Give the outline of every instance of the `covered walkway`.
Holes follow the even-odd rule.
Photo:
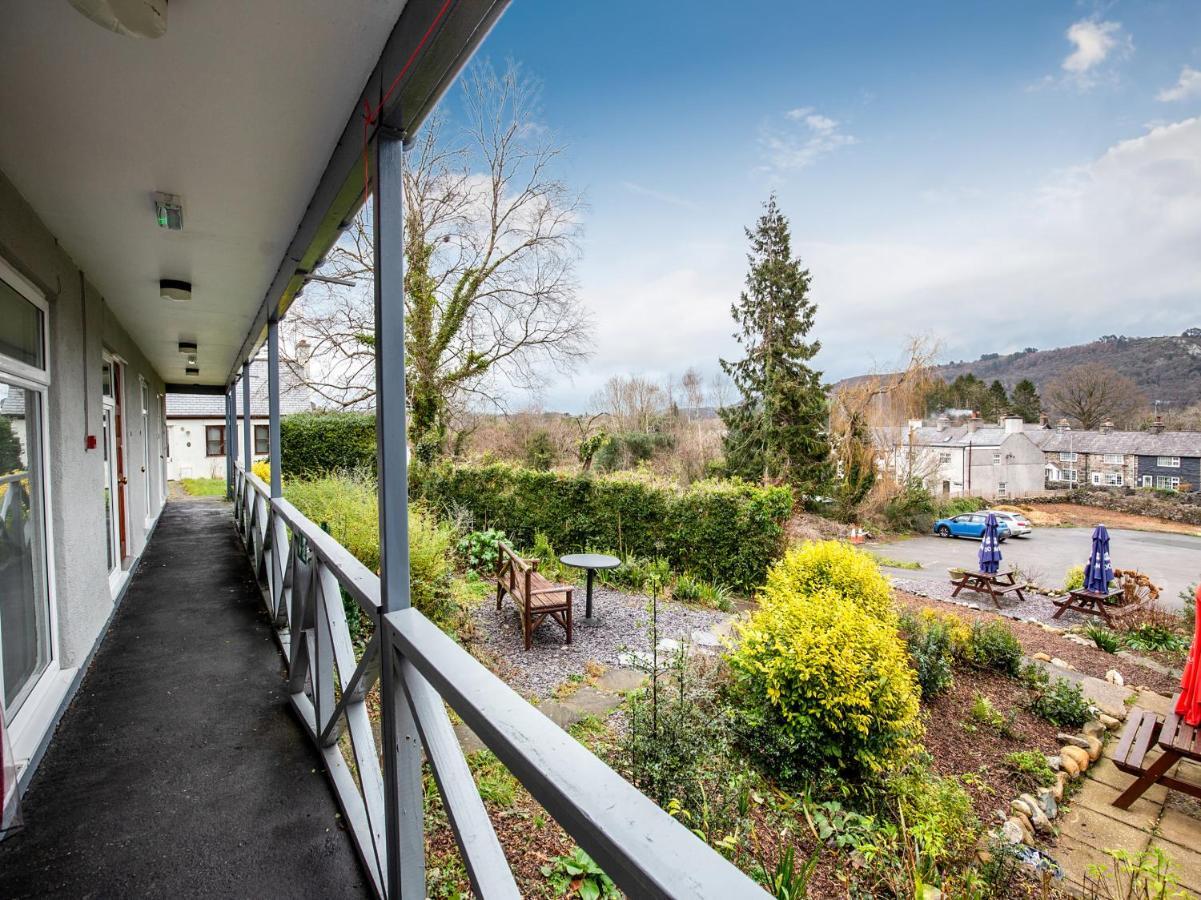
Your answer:
[[[370,892],[348,836],[344,831],[318,756],[290,708],[283,679],[283,664],[227,504],[218,501],[174,500],[168,503],[115,619],[24,798],[25,829],[0,845],[0,897],[186,897],[191,896],[300,897],[367,896]]]

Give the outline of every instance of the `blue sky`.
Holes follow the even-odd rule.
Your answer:
[[[512,57],[543,81],[543,120],[569,147],[563,173],[589,200],[579,289],[595,320],[595,356],[571,377],[552,377],[541,402],[549,409],[579,409],[610,374],[677,375],[690,365],[712,373],[718,356],[736,353],[729,310],[745,275],[745,228],[773,189],[793,224],[794,249],[812,269],[820,366],[831,379],[895,363],[908,336],[926,333],[939,341],[942,359],[973,358],[983,352],[1064,345],[1111,333],[1170,334],[1201,323],[1201,78],[1201,4],[1192,0],[1105,3],[1029,2],[854,3],[846,2],[541,2],[516,0],[488,40],[484,53],[496,62]]]

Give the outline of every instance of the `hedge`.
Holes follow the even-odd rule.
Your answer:
[[[785,524],[793,507],[792,491],[785,487],[761,487],[735,481],[700,481],[687,488],[634,475],[604,476],[539,472],[508,465],[464,466],[444,463],[433,467],[415,466],[411,474],[411,494],[445,510],[464,509],[472,513],[475,528],[499,527],[518,545],[531,546],[537,533],[544,534],[558,553],[590,550],[614,552],[621,556],[664,557],[676,571],[749,592],[763,583],[767,570],[783,549]]]
[[[374,469],[376,464],[375,416],[369,413],[343,412],[325,412],[321,413],[302,413],[285,416],[281,420],[281,471],[286,476],[313,476],[339,470]]]

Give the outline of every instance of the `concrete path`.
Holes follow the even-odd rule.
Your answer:
[[[292,713],[284,689],[281,660],[227,504],[210,501],[170,501],[117,614],[24,799],[25,829],[0,844],[0,897],[366,897],[370,893],[347,834],[340,827],[333,797],[316,753]]]

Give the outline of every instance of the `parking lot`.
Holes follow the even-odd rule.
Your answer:
[[[1175,610],[1182,606],[1178,594],[1188,586],[1201,580],[1201,538],[1185,535],[1111,529],[1111,555],[1115,568],[1133,568],[1145,573],[1162,588],[1161,600],[1167,608]],[[1005,565],[1017,566],[1027,578],[1047,587],[1062,585],[1068,567],[1086,563],[1091,546],[1091,529],[1079,527],[1034,528],[1033,534],[1024,538],[1011,538],[1002,545]],[[882,556],[921,563],[921,570],[905,571],[906,579],[930,578],[945,582],[951,567],[969,567],[975,564],[978,541],[966,538],[947,539],[929,535],[870,545],[869,549]]]

